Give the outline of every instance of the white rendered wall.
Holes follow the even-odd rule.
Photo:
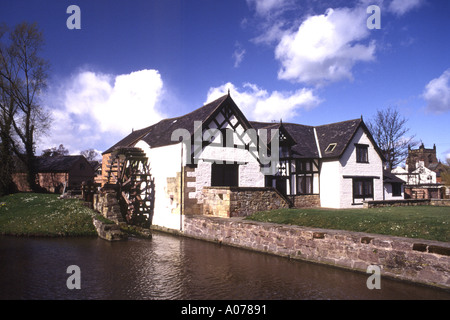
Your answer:
[[[384,200],[399,200],[404,199],[404,189],[402,185],[401,189],[401,195],[399,196],[393,196],[392,191],[392,184],[388,183],[384,184]]]
[[[202,189],[206,186],[211,186],[211,168],[213,161],[225,163],[228,161],[241,163],[239,166],[239,187],[264,187],[264,176],[260,169],[259,163],[247,150],[234,148],[226,148],[208,145],[204,148],[198,158],[197,166],[193,173],[189,173],[188,176],[195,176],[196,180],[195,182],[189,182],[187,186],[190,187],[195,187],[195,191],[189,193],[189,198],[196,198],[202,204]]]
[[[195,191],[189,193],[189,198],[197,198],[198,202],[202,204],[202,189],[206,186],[211,186],[211,167],[213,162],[220,163],[239,163],[239,187],[264,187],[265,182],[264,175],[261,171],[259,163],[257,159],[258,155],[256,149],[256,145],[252,144],[252,139],[245,131],[242,125],[238,125],[235,131],[233,131],[233,143],[237,147],[226,147],[226,137],[224,137],[218,132],[215,124],[211,121],[210,130],[205,130],[202,139],[204,141],[212,141],[212,143],[203,148],[200,153],[195,155],[197,166],[193,173],[188,173],[188,175],[196,178],[196,182],[189,182],[187,187],[195,187]],[[216,118],[218,123],[223,123],[224,117],[219,113]],[[231,124],[235,125],[239,121],[233,115],[230,119]],[[245,144],[249,144],[256,151],[252,152],[245,149]],[[233,129],[228,122],[221,129]],[[243,136],[242,141],[238,136]]]
[[[340,188],[340,201],[339,208],[348,208],[355,207],[352,205],[353,199],[353,180],[350,178],[344,178],[344,176],[371,177],[378,177],[373,179],[373,186],[374,200],[383,200],[383,163],[374,146],[362,128],[359,128],[357,132],[339,160],[341,177]],[[356,149],[355,144],[364,144],[368,145],[368,163],[357,163],[356,158]]]
[[[155,180],[155,203],[153,220],[152,224],[172,229],[180,229],[180,217],[179,204],[171,199],[167,189],[167,178],[176,178],[178,173],[181,171],[181,143],[155,148],[151,148],[145,141],[139,141],[136,145],[136,147],[143,149],[149,159],[151,171],[151,173]]]
[[[321,207],[330,208],[340,208],[340,202],[341,176],[340,169],[341,169],[339,161],[335,160],[336,161],[323,161],[321,166],[320,179],[320,197]]]

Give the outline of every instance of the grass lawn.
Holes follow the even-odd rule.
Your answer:
[[[250,220],[319,228],[344,230],[389,235],[412,238],[417,238],[447,242],[450,241],[450,207],[424,206],[412,206],[410,207],[391,207],[363,209],[282,209],[271,211],[260,212],[246,218]]]
[[[92,218],[96,213],[92,210],[82,205],[79,200],[69,199],[59,200],[58,195],[50,194],[20,193],[0,197],[0,234],[9,235],[32,236],[96,236],[97,234],[92,222]]]

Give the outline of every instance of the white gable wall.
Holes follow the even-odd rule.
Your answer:
[[[344,152],[339,161],[340,165],[341,181],[340,186],[341,192],[339,208],[349,208],[354,207],[353,202],[353,179],[347,177],[374,177],[373,182],[373,186],[374,200],[383,200],[383,162],[369,138],[362,128],[360,127]],[[368,163],[358,163],[356,157],[356,148],[355,144],[363,144],[368,145]]]
[[[374,146],[362,128],[360,127],[339,160],[323,160],[321,164],[320,179],[320,199],[322,207],[331,208],[354,208],[353,199],[353,181],[352,177],[377,177],[373,179],[374,196],[374,200],[383,200],[383,163]],[[355,144],[363,144],[368,145],[368,157],[369,163],[358,163],[356,159],[356,148]],[[362,200],[358,200],[357,202],[362,202]]]

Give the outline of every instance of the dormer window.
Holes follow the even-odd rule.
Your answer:
[[[335,143],[330,143],[326,149],[325,148],[325,153],[329,153],[333,152],[337,144]]]

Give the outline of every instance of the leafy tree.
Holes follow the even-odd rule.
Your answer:
[[[408,155],[408,147],[414,147],[419,143],[414,140],[414,136],[408,137],[409,128],[406,127],[407,119],[401,116],[395,108],[390,107],[384,110],[378,110],[375,116],[371,121],[367,123],[369,129],[377,143],[378,147],[382,150],[387,162],[387,169],[391,170],[403,162],[404,162]]]
[[[32,24],[23,22],[8,32],[6,26],[2,27],[0,50],[0,84],[3,100],[1,104],[2,111],[10,122],[11,127],[7,127],[2,131],[10,139],[6,139],[17,157],[22,161],[26,168],[28,175],[28,183],[32,189],[36,190],[35,173],[35,145],[37,136],[45,133],[49,128],[51,121],[50,114],[40,105],[39,96],[46,87],[47,75],[49,63],[39,56],[44,44],[44,39],[36,23]],[[14,135],[18,139],[12,139]],[[7,33],[9,38],[4,37]]]

